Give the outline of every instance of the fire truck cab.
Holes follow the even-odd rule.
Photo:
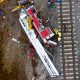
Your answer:
[[[55,43],[54,41],[54,37],[53,39],[54,35],[54,34],[49,27],[47,27],[45,28],[40,21],[40,20],[37,16],[37,11],[34,6],[32,6],[27,9],[26,10],[27,14],[32,18],[34,27],[35,28],[42,39],[44,43],[55,45],[57,45],[56,41]]]

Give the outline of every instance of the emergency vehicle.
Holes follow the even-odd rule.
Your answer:
[[[52,30],[48,27],[45,28],[42,24],[42,23],[38,17],[37,16],[37,10],[36,9],[33,5],[27,8],[28,7],[25,7],[20,9],[19,20],[19,21],[23,28],[31,43],[37,53],[42,61],[45,67],[49,73],[51,77],[55,77],[59,75],[59,74],[52,62],[48,56],[47,53],[44,48],[42,44],[39,39],[38,40],[37,34],[40,35],[41,38],[45,45],[45,43],[52,45],[57,45],[57,43],[58,42],[54,41],[54,36],[55,34],[51,31]]]
[[[33,24],[33,28],[37,31],[44,43],[50,44],[53,45],[57,45],[57,44],[56,40],[54,43],[55,37],[54,39],[54,34],[49,27],[47,27],[45,28],[42,24],[38,17],[37,16],[37,11],[34,6],[29,7],[27,10],[26,8],[26,13],[32,18]]]

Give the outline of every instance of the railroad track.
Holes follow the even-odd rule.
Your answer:
[[[73,0],[62,0],[62,3],[61,4],[57,4],[59,5],[58,8],[58,14],[60,22],[59,21],[60,29],[60,30],[62,34],[62,39],[60,49],[61,60],[62,74],[61,73],[62,77],[62,80],[80,80],[79,78],[78,65],[78,59],[76,54],[77,48],[75,47],[77,46],[76,43],[75,37],[76,39],[75,34],[76,34],[75,31],[75,24],[74,26],[75,21],[74,12],[74,8],[73,4],[74,4]]]

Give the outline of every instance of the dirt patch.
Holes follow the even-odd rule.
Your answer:
[[[31,80],[33,76],[33,73],[34,75],[36,71],[38,74],[40,70],[40,72],[44,71],[43,72],[44,75],[41,76],[45,77],[43,76],[45,75],[46,78],[46,75],[44,67],[39,57],[38,56],[34,58],[36,59],[32,61],[31,61],[28,56],[28,45],[29,41],[19,22],[18,17],[19,19],[19,13],[18,11],[16,12],[11,13],[11,10],[16,6],[17,2],[17,0],[4,0],[3,4],[1,5],[0,6],[0,7],[3,11],[5,18],[4,20],[2,16],[0,18],[1,23],[0,21],[0,80]],[[39,10],[41,14],[41,17],[45,23],[46,18],[47,20],[48,14],[47,5],[46,0],[33,0],[35,1],[35,5],[38,11]],[[20,43],[13,42],[11,39],[14,38],[20,41]],[[40,80],[41,80],[45,79],[41,77]],[[43,69],[40,69],[40,67],[43,67]],[[37,64],[38,62],[38,66]],[[36,67],[37,65],[37,69]]]

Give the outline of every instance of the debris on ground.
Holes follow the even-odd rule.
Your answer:
[[[1,68],[0,73],[0,79],[3,80],[33,80],[31,79],[35,80],[34,78],[36,78],[36,80],[50,80],[51,79],[49,74],[48,73],[39,57],[35,51],[35,54],[29,54],[29,49],[28,47],[29,41],[19,22],[19,11],[15,11],[11,9],[14,9],[16,5],[17,7],[17,4],[18,0],[0,0],[1,1],[3,2],[0,5],[0,70]],[[46,20],[50,21],[51,18],[51,25],[53,25],[53,16],[51,17],[52,14],[50,13],[49,12],[47,4],[47,1],[45,0],[34,0],[34,2],[30,2],[35,5],[38,11],[38,16],[40,17],[41,21],[45,27],[47,27]],[[14,11],[12,14],[11,10]],[[50,16],[50,19],[47,18]],[[50,27],[50,23],[48,26]],[[54,14],[53,11],[52,13]],[[20,44],[17,44],[18,43]]]

